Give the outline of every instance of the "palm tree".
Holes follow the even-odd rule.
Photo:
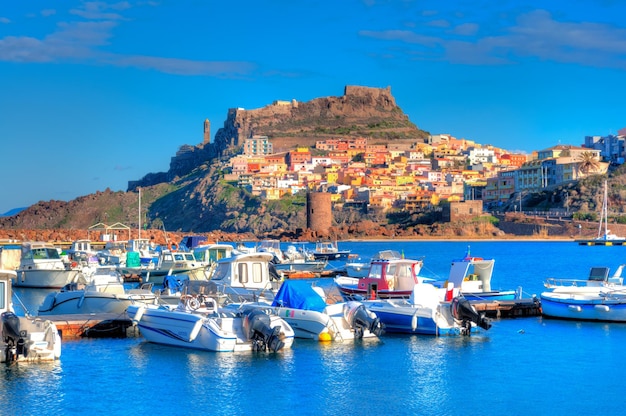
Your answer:
[[[600,164],[596,157],[595,153],[590,151],[586,151],[579,154],[577,158],[579,163],[577,163],[579,171],[585,174],[592,172],[596,172],[600,168]]]

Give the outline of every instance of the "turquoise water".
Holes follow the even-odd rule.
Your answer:
[[[626,324],[580,323],[531,317],[495,321],[491,330],[472,337],[448,338],[385,335],[381,339],[341,344],[326,344],[296,340],[293,349],[274,354],[236,354],[196,352],[149,344],[140,338],[118,339],[89,339],[64,342],[61,360],[53,364],[22,364],[4,367],[0,379],[0,414],[111,414],[246,415],[251,414],[348,415],[435,415],[622,414],[624,401],[621,355],[626,344]],[[404,250],[406,257],[425,256],[424,272],[445,277],[452,258],[463,257],[469,243],[473,256],[496,258],[493,287],[505,289],[522,286],[526,294],[540,294],[546,277],[585,277],[591,266],[608,266],[614,269],[626,258],[626,247],[584,247],[573,243],[537,242],[443,242],[343,243],[339,246],[368,257],[380,249]]]

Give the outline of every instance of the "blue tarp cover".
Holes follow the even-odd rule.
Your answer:
[[[281,286],[273,301],[272,306],[279,306],[288,307],[296,309],[312,310],[322,312],[326,306],[324,299],[313,289],[310,282],[295,280],[285,280]]]

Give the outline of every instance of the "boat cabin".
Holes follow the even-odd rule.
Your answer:
[[[370,293],[376,293],[380,291],[399,291],[408,293],[412,291],[414,286],[420,282],[418,274],[423,264],[422,260],[402,259],[392,259],[388,260],[380,260],[372,261],[370,267],[369,272],[367,277],[359,279],[358,286],[358,290],[366,290]]]
[[[241,254],[231,257],[222,259],[218,261],[217,266],[211,278],[214,282],[236,288],[246,288],[259,289],[268,288],[273,281],[280,279],[277,273],[271,272],[269,264],[273,258],[273,254],[265,252],[254,252]]]
[[[24,242],[21,247],[21,257],[19,270],[25,270],[38,269],[42,268],[52,270],[63,270],[67,268],[57,248],[53,244],[44,242]]]
[[[201,245],[193,249],[193,254],[196,260],[203,262],[207,264],[213,264],[222,259],[225,258],[231,257],[234,247],[228,244],[209,244],[207,245]]]
[[[451,266],[447,283],[453,283],[455,288],[460,289],[464,292],[491,292],[491,281],[495,263],[495,259],[485,259],[477,257],[466,257],[458,260],[453,260]]]

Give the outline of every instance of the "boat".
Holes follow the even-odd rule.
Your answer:
[[[295,332],[295,337],[323,341],[339,341],[378,337],[383,333],[383,327],[375,314],[370,311],[360,302],[352,301],[327,304],[323,289],[308,282],[296,280],[284,280],[272,304],[275,313],[288,322]]]
[[[354,260],[356,261],[349,261],[345,263],[346,276],[352,278],[359,278],[366,277],[369,271],[370,266],[372,261],[384,259],[399,259],[403,257],[402,254],[395,250],[382,250],[377,253],[368,261]]]
[[[273,313],[271,307],[264,308],[245,304],[224,308],[220,307],[217,300],[209,295],[213,288],[210,281],[187,281],[181,301],[175,308],[153,305],[130,305],[127,311],[129,317],[137,326],[143,337],[149,342],[177,347],[219,352],[258,351],[266,351],[275,352],[292,346],[294,338],[294,331],[287,322]]]
[[[346,300],[350,300],[368,298],[393,298],[402,297],[407,298],[412,294],[414,286],[425,281],[419,274],[423,264],[423,260],[419,259],[394,258],[390,259],[372,260],[367,276],[360,278],[352,278],[340,276],[335,278],[334,281],[339,291]]]
[[[128,306],[134,304],[152,304],[157,303],[158,296],[149,290],[135,289],[125,289],[122,274],[112,266],[104,266],[96,270],[87,285],[74,283],[67,285],[59,291],[50,293],[46,296],[38,309],[38,316],[57,315],[86,314],[124,314]]]
[[[315,259],[324,259],[328,261],[335,260],[347,260],[351,252],[350,250],[339,250],[337,242],[329,241],[320,241],[316,243],[315,248],[312,252]]]
[[[21,246],[21,255],[19,267],[17,269],[17,275],[13,282],[13,286],[18,287],[43,288],[50,289],[59,289],[70,283],[86,283],[86,278],[78,267],[72,269],[71,264],[65,263],[61,257],[59,251],[53,244],[45,242],[23,242]]]
[[[491,281],[495,264],[495,259],[491,259],[471,256],[469,246],[466,253],[463,258],[453,260],[451,266],[448,278],[442,282],[434,282],[433,285],[443,288],[448,283],[453,283],[455,288],[459,288],[466,300],[473,301],[492,301],[513,300],[521,298],[522,291],[520,287],[515,290],[493,290],[491,286]]]
[[[256,252],[266,252],[274,255],[272,262],[276,270],[284,277],[288,277],[291,275],[306,274],[311,277],[315,277],[315,275],[320,273],[327,267],[327,260],[323,258],[321,259],[316,259],[313,254],[309,252],[303,247],[298,249],[295,244],[288,245],[287,249],[283,251],[279,240],[271,239],[267,240],[262,240],[256,247]]]
[[[215,290],[221,304],[228,303],[256,302],[261,301],[271,304],[282,282],[281,277],[275,269],[272,262],[273,254],[265,252],[252,252],[248,253],[238,253],[230,257],[219,260],[211,277],[210,282],[215,285]]]
[[[548,278],[543,285],[550,290],[541,293],[542,315],[546,317],[565,319],[614,322],[626,322],[626,287],[623,283],[622,271],[625,265],[621,264],[612,276],[608,267],[591,267],[588,277],[584,279],[566,279]]]
[[[154,268],[145,269],[141,271],[142,279],[143,283],[153,283],[162,284],[164,276],[171,274],[187,274],[190,279],[201,280],[207,280],[207,264],[196,259],[193,252],[185,251],[174,251],[166,249],[161,251],[158,262]]]
[[[487,330],[491,328],[491,320],[483,315],[478,313],[468,300],[463,297],[458,290],[451,285],[446,289],[439,288],[428,282],[414,285],[411,295],[408,299],[386,299],[364,300],[364,305],[380,319],[384,326],[386,332],[425,335],[469,335],[480,331],[480,329]]]
[[[12,282],[16,277],[16,272],[12,270],[0,270],[0,362],[10,363],[17,362],[55,361],[59,359],[61,355],[62,341],[55,324],[51,321],[29,316],[25,317],[17,316],[12,308]]]
[[[599,245],[609,246],[626,244],[626,237],[619,236],[612,234],[608,228],[608,185],[606,179],[604,182],[604,192],[598,231],[598,234],[596,238],[588,239],[577,239],[576,242],[580,245],[586,245],[590,246]]]

